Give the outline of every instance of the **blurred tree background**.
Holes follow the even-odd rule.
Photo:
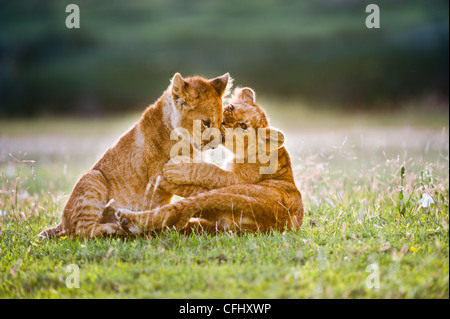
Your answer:
[[[448,109],[449,0],[379,0],[375,1],[345,0],[233,0],[221,1],[199,0],[190,1],[174,0],[93,1],[89,0],[1,0],[0,5],[0,116],[32,116],[46,114],[68,114],[95,115],[143,108],[161,95],[174,72],[180,72],[185,76],[196,74],[212,77],[228,72],[235,78],[237,84],[251,86],[260,94],[277,97],[296,97],[317,102],[344,106],[348,109],[396,108],[401,101],[431,96],[442,102],[440,107]],[[381,29],[366,29],[366,5],[370,3],[378,3],[381,13]],[[67,29],[65,7],[73,2],[80,7],[81,29]]]

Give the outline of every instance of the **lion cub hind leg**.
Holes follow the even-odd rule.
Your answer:
[[[63,216],[65,227],[69,229],[70,236],[73,238],[79,236],[92,238],[96,237],[112,235],[125,235],[124,231],[120,229],[119,225],[115,222],[108,221],[105,223],[101,223],[105,209],[108,209],[107,204],[109,200],[109,187],[107,182],[102,173],[96,170],[92,170],[83,176],[78,182],[74,188],[70,197],[64,209]]]
[[[186,227],[184,228],[184,232],[185,234],[200,233],[205,232],[211,234],[215,234],[217,231],[217,224],[213,221],[201,218],[191,218],[188,223]]]
[[[184,229],[186,234],[194,233],[198,233],[205,232],[209,234],[216,234],[229,231],[236,232],[254,232],[259,230],[259,226],[255,219],[248,219],[244,220],[240,217],[236,218],[232,212],[217,212],[217,210],[213,216],[209,216],[210,219],[202,218],[191,218],[188,223]]]
[[[264,205],[262,200],[243,195],[233,194],[224,194],[217,191],[211,191],[194,197],[185,198],[177,202],[165,205],[150,211],[140,212],[134,212],[122,210],[116,214],[117,218],[124,230],[129,230],[133,233],[140,233],[165,228],[165,227],[181,229],[187,225],[192,217],[200,217],[204,219],[202,226],[209,230],[216,229],[216,221],[220,230],[242,228],[253,231],[267,227],[267,216],[260,213],[264,211]]]

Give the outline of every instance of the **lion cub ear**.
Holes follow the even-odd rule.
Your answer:
[[[285,137],[284,133],[277,129],[273,128],[265,128],[265,134],[260,134],[259,128],[258,130],[259,140],[261,143],[265,143],[266,145],[270,147],[270,152],[271,152],[280,148],[284,146],[285,142]]]
[[[187,82],[184,80],[180,73],[176,73],[173,77],[171,81],[172,85],[172,93],[177,97],[183,96],[186,91]]]
[[[249,104],[253,104],[255,103],[256,95],[253,89],[249,88],[250,87],[247,87],[243,88],[239,88],[235,90],[234,95],[234,99]]]
[[[227,73],[223,75],[213,79],[209,80],[209,82],[216,90],[219,94],[221,96],[225,93],[229,80],[229,73]]]

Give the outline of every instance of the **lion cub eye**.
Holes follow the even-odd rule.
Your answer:
[[[245,130],[247,129],[247,125],[244,123],[240,123],[241,128]]]
[[[210,128],[211,124],[211,121],[209,120],[202,120],[202,123],[205,127]]]

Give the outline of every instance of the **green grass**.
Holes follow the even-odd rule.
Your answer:
[[[93,298],[109,297],[190,298],[449,298],[449,167],[448,138],[426,151],[408,146],[395,148],[392,144],[372,150],[353,145],[350,134],[347,143],[333,147],[319,145],[297,153],[294,142],[291,147],[296,181],[303,195],[306,213],[302,230],[282,233],[210,236],[203,234],[183,235],[172,230],[152,237],[129,240],[107,239],[84,240],[56,239],[39,242],[37,235],[43,228],[57,223],[70,190],[79,175],[91,166],[99,150],[66,158],[63,149],[59,156],[48,157],[43,150],[33,158],[36,163],[16,161],[7,156],[0,159],[0,210],[4,212],[0,218],[0,298]],[[24,123],[22,135],[13,128],[2,127],[0,139],[37,135],[41,124],[47,128],[44,136],[56,133],[61,123],[47,119]],[[110,129],[115,138],[117,129],[128,126],[130,117],[99,121],[90,138],[97,139]],[[80,269],[80,288],[68,288],[65,281],[71,273],[65,269],[74,263]],[[371,272],[367,271],[373,263],[379,267],[379,288],[370,288],[366,283]],[[419,200],[424,192],[430,194],[436,203],[427,208],[420,207]],[[75,121],[63,131],[80,137],[84,134]],[[378,119],[369,123],[380,131],[392,129],[392,125]],[[318,127],[323,131],[337,129],[326,126],[335,116],[323,117]],[[448,120],[440,120],[428,130],[440,132],[442,123],[448,130]],[[360,117],[340,116],[350,121]],[[401,176],[401,167],[405,167],[405,175]],[[414,123],[422,123],[417,116]],[[363,120],[359,127],[367,126]]]

